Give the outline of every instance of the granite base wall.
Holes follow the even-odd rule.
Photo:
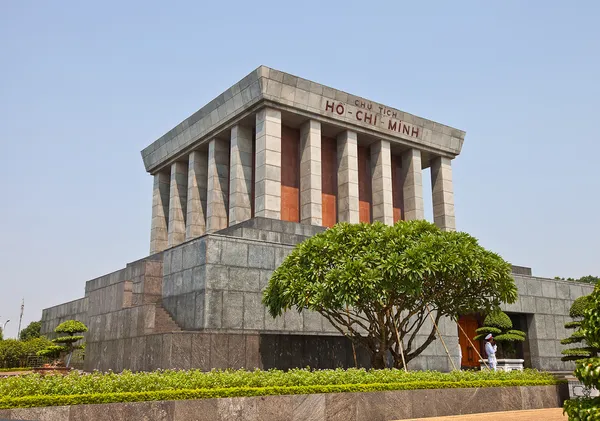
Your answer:
[[[174,332],[87,343],[84,369],[88,371],[97,370],[104,371],[111,370],[118,372],[127,369],[134,371],[149,371],[157,369],[197,369],[208,371],[214,368],[221,369],[231,368],[236,369],[269,369],[273,368],[284,369],[309,366],[318,369],[355,367],[354,354],[350,340],[340,336],[274,335],[212,332]],[[358,367],[370,367],[369,355],[361,347],[355,347]]]
[[[0,418],[11,419],[35,419],[41,421],[69,420],[122,421],[150,420],[163,421],[223,421],[227,420],[254,421],[287,421],[292,420],[315,421],[382,421],[465,414],[499,411],[553,408],[561,407],[565,397],[565,385],[557,386],[513,387],[500,388],[446,389],[351,393],[270,396],[195,400],[122,403],[0,410]]]

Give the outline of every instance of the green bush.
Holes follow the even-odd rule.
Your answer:
[[[33,355],[50,345],[52,342],[45,337],[39,337],[26,340],[21,342],[23,342],[26,355]]]
[[[25,350],[24,343],[15,339],[7,339],[0,342],[0,367],[16,367],[20,365],[25,356]]]
[[[95,372],[90,374],[72,372],[65,376],[44,376],[32,374],[0,379],[0,408],[64,405],[91,403],[126,402],[154,400],[188,399],[293,394],[446,388],[489,387],[537,385],[552,385],[558,383],[551,374],[528,370],[521,372],[454,372],[450,373],[428,372],[407,372],[395,369],[378,370],[348,369],[310,371],[306,369],[295,369],[287,372],[278,370],[260,371],[227,370],[223,371],[215,370],[206,373],[195,370],[183,371],[158,371],[147,373],[133,373],[126,371],[120,374]]]
[[[567,400],[564,405],[564,410],[568,415],[570,421],[600,421],[600,396],[592,399],[580,398],[577,399]]]
[[[43,337],[39,338],[36,338],[25,341],[10,339],[0,341],[0,368],[18,367],[24,365],[28,362],[26,360],[28,355],[35,355],[40,350],[52,343],[49,340]]]
[[[245,387],[202,389],[192,389],[166,390],[143,392],[100,393],[76,395],[40,395],[0,399],[0,409],[27,407],[57,406],[122,402],[133,402],[167,400],[180,400],[237,397],[303,394],[354,392],[366,392],[400,390],[434,389],[449,388],[470,388],[553,385],[555,381],[545,380],[475,380],[463,382],[414,382],[392,383],[354,384],[328,385],[296,386]]]
[[[278,370],[260,371],[231,370],[203,372],[198,370],[181,371],[173,370],[159,370],[152,372],[133,373],[127,370],[119,374],[110,372],[106,373],[95,372],[89,373],[72,372],[65,376],[42,376],[38,374],[32,374],[0,380],[0,396],[15,397],[34,395],[59,395],[153,391],[172,389],[198,389],[232,387],[310,386],[311,385],[396,383],[403,382],[462,382],[496,380],[553,381],[554,377],[550,374],[531,370],[507,372],[460,372],[444,373],[429,371],[406,372],[395,369],[375,370],[353,369],[321,370],[311,371],[307,369],[293,369],[286,372]]]

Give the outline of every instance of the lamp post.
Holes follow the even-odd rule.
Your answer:
[[[10,319],[7,319],[6,322],[5,321],[2,329],[2,332],[5,333],[5,328],[7,323],[10,322]]]

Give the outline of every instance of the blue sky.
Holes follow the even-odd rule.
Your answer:
[[[8,0],[0,4],[0,176],[4,186],[0,207],[0,324],[10,319],[6,334],[15,337],[21,298],[25,298],[24,324],[40,318],[42,308],[83,296],[85,281],[112,271],[148,254],[152,180],[144,171],[139,151],[259,65],[263,64],[467,131],[463,153],[453,162],[457,225],[514,264],[529,266],[540,276],[600,275],[598,254],[600,190],[597,162],[600,151],[600,27],[597,23],[600,9],[598,2],[456,2],[356,1],[168,2],[36,2]],[[425,198],[431,216],[428,174]]]

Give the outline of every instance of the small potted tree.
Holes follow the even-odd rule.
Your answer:
[[[523,371],[523,364],[524,360],[517,358],[517,352],[515,342],[524,342],[526,335],[524,332],[514,329],[512,322],[507,314],[501,311],[489,313],[484,320],[483,326],[476,330],[477,336],[473,339],[478,341],[485,338],[488,334],[492,334],[498,346],[497,357],[497,369],[505,371],[519,370]],[[483,369],[487,363],[487,359],[479,361]]]
[[[47,370],[58,371],[68,371],[73,353],[76,349],[84,349],[84,344],[75,344],[85,337],[79,334],[87,332],[88,329],[84,323],[74,320],[68,320],[57,326],[53,332],[65,335],[51,340],[54,344],[38,352],[38,355],[57,359],[49,367],[43,367],[42,371]],[[66,356],[62,360],[61,356]]]

